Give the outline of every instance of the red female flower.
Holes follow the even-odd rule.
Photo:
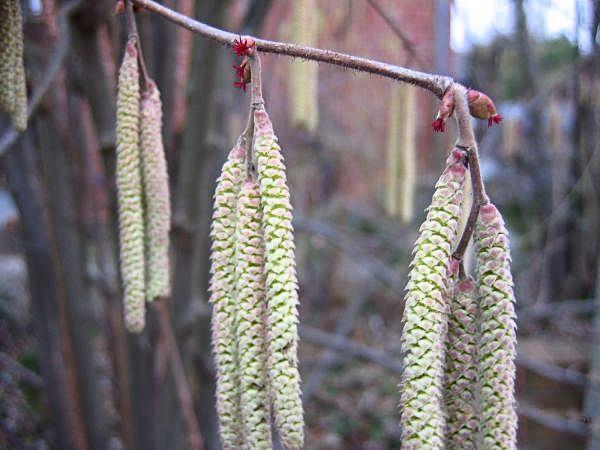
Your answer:
[[[246,57],[239,65],[234,65],[232,66],[235,72],[236,80],[233,85],[245,91],[247,90],[247,86],[251,80],[251,75],[249,67],[248,59]]]
[[[255,42],[252,38],[248,37],[243,38],[240,36],[233,41],[232,48],[233,52],[239,57],[249,56],[251,54],[252,50],[255,46]]]
[[[445,121],[453,114],[454,108],[454,94],[452,90],[448,89],[444,94],[441,100],[440,106],[437,114],[436,119],[432,124],[434,131],[439,132],[445,132]]]

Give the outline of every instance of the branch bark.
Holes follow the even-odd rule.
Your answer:
[[[378,75],[412,84],[428,90],[440,98],[453,81],[450,77],[412,70],[402,67],[338,52],[281,42],[265,40],[253,37],[258,50],[267,53],[273,53],[331,64],[346,68]],[[193,32],[224,45],[231,46],[238,36],[233,33],[201,23],[168,8],[152,0],[128,0],[133,3],[165,18]]]

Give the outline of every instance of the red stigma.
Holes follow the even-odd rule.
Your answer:
[[[488,119],[488,128],[492,126],[493,124],[494,123],[499,124],[502,122],[503,118],[501,115],[497,114]]]
[[[432,124],[433,130],[436,132],[444,132],[445,130],[445,124],[443,119],[441,118],[437,118]]]
[[[235,39],[232,45],[232,51],[239,57],[248,56],[252,47],[254,46],[254,42],[240,36],[240,37]]]

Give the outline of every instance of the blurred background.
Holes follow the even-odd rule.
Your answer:
[[[124,18],[112,16],[113,0],[24,0],[26,67],[30,100],[46,81],[52,81],[26,131],[10,146],[8,119],[0,116],[0,447],[10,449],[195,449],[201,434],[205,449],[219,449],[214,406],[214,372],[210,350],[210,308],[207,303],[209,227],[215,178],[248,117],[248,96],[233,87],[232,52],[141,10],[137,15],[148,67],[160,88],[164,102],[164,136],[174,203],[172,231],[173,296],[166,309],[158,305],[148,308],[148,327],[140,337],[124,332],[117,266],[114,176],[116,76],[126,35]],[[322,47],[446,75],[492,96],[504,120],[500,126],[476,125],[487,192],[505,216],[511,234],[519,329],[518,364],[519,438],[521,449],[599,449],[600,429],[600,313],[595,299],[600,299],[600,2],[596,0],[163,0],[164,4],[202,21],[240,33]],[[452,120],[443,136],[432,131],[438,101],[431,94],[377,77],[272,55],[263,56],[265,102],[285,153],[294,208],[301,304],[300,359],[307,426],[306,449],[390,449],[399,447],[398,392],[403,295],[411,248],[437,178],[456,135]],[[48,80],[49,67],[61,68]]]

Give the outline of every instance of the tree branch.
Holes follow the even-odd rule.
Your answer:
[[[133,8],[133,4],[130,0],[126,0],[126,5],[125,10],[126,16],[129,32],[129,34],[135,37],[137,50],[138,50],[138,63],[140,68],[140,72],[143,84],[144,90],[147,88],[147,84],[150,79],[146,66],[141,44],[141,39],[137,27],[137,25]]]
[[[331,64],[346,68],[378,75],[412,84],[428,90],[440,98],[453,81],[450,77],[411,70],[406,68],[338,52],[281,42],[265,40],[253,37],[258,50],[264,52],[284,55]],[[231,46],[238,36],[233,33],[216,28],[194,20],[162,5],[152,0],[129,0],[129,1],[189,30],[223,45]]]
[[[460,263],[460,277],[464,277],[463,257],[474,230],[475,225],[481,206],[489,203],[489,199],[486,193],[480,168],[477,144],[474,135],[471,118],[466,93],[466,88],[458,83],[454,83],[451,88],[453,90],[455,106],[455,112],[459,135],[456,146],[467,151],[469,170],[472,182],[473,196],[473,202],[469,216],[461,237],[453,256]]]

